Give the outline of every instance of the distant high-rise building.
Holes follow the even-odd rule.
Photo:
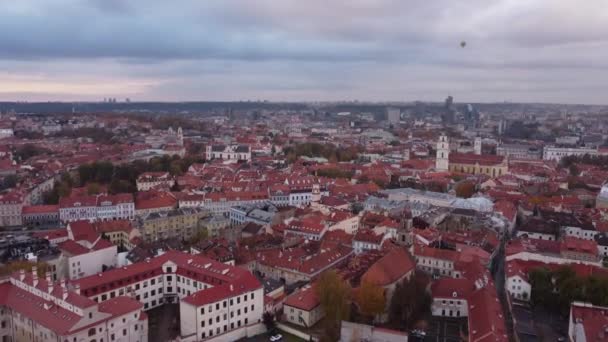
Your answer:
[[[448,96],[445,101],[445,107],[447,110],[451,110],[452,108],[453,102],[453,98],[452,96]]]
[[[399,124],[400,120],[400,115],[401,113],[399,108],[393,108],[389,107],[388,109],[387,107],[387,120],[392,124]]]

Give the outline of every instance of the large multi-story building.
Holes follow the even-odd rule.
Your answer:
[[[154,188],[160,188],[158,187],[170,189],[175,183],[173,176],[171,176],[169,172],[145,172],[138,177],[136,181],[136,186],[138,191],[147,191]]]
[[[133,219],[135,215],[135,203],[132,194],[117,194],[115,195],[106,195],[74,196],[61,198],[59,202],[59,217],[62,222],[71,222],[81,220],[95,221],[100,220]]]
[[[249,145],[207,145],[205,155],[206,160],[219,159],[225,160],[244,161],[251,161],[251,149]]]
[[[197,234],[200,228],[200,220],[210,215],[206,210],[195,208],[180,208],[169,211],[152,213],[138,217],[139,227],[144,241],[149,242],[172,238],[176,238],[182,240],[188,240]]]
[[[598,154],[598,148],[578,147],[563,147],[549,146],[545,146],[543,152],[543,160],[552,160],[559,161],[563,158],[569,156],[578,156],[589,155],[593,156]]]
[[[82,295],[77,285],[72,291],[63,280],[59,283],[52,281],[49,272],[45,278],[39,278],[35,267],[31,273],[27,273],[23,270],[0,283],[0,337],[2,341],[32,341],[49,342],[96,341],[148,342],[148,326],[147,315],[141,311],[142,304],[126,295],[116,296],[110,300],[98,303]]]
[[[513,159],[530,159],[537,160],[542,158],[543,153],[542,148],[537,147],[532,145],[518,144],[502,144],[496,147],[496,155],[507,157]]]
[[[216,192],[210,193],[205,196],[205,201],[204,208],[215,214],[227,215],[232,207],[242,205],[260,205],[268,201],[268,192],[249,192],[227,191],[225,192]]]
[[[22,224],[22,211],[24,199],[23,194],[17,190],[13,190],[0,194],[0,227],[18,226]]]
[[[442,134],[437,143],[437,147],[435,169],[438,171],[446,171],[476,174],[484,174],[493,177],[498,177],[508,172],[508,165],[504,156],[496,155],[487,155],[481,154],[481,139],[477,138],[475,141],[475,153],[451,153],[448,139],[446,135]]]
[[[34,205],[32,206],[24,206],[22,209],[22,222],[24,225],[35,226],[50,226],[59,224],[59,205]]]
[[[79,287],[82,294],[99,304],[131,292],[143,305],[144,311],[169,303],[180,303],[180,341],[220,341],[235,340],[260,333],[264,330],[262,319],[264,307],[264,294],[262,284],[247,270],[215,261],[201,255],[193,255],[176,251],[169,251],[157,257],[78,280],[74,284]]]

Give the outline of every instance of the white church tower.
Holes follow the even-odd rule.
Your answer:
[[[183,137],[183,132],[181,127],[178,127],[177,134],[177,144],[181,146],[185,145],[184,144]]]
[[[437,145],[436,158],[436,165],[435,167],[436,171],[448,171],[449,167],[449,153],[450,153],[448,137],[443,133],[442,133],[439,138]]]
[[[482,141],[481,137],[476,137],[474,141],[474,153],[477,155],[481,155],[482,153]]]

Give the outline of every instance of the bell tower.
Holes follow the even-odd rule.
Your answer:
[[[448,137],[442,132],[437,143],[436,160],[436,165],[435,167],[436,171],[448,171],[449,167],[449,153],[450,153]]]

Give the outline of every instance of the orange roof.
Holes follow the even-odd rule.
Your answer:
[[[386,286],[395,282],[414,270],[415,264],[410,254],[403,248],[395,248],[390,251],[383,257],[371,266],[368,270],[362,277],[362,281],[369,281],[380,286]]]

